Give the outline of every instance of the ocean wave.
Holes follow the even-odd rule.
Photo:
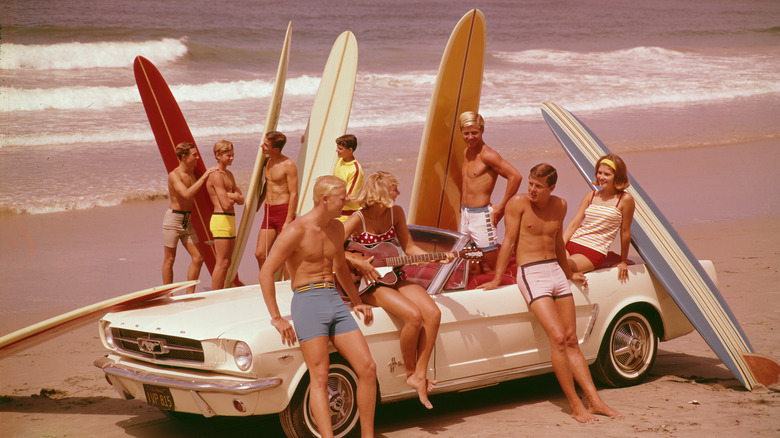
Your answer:
[[[76,86],[73,87],[23,89],[12,87],[0,87],[0,95],[5,95],[4,104],[0,106],[0,112],[33,111],[52,109],[64,110],[101,109],[114,108],[141,102],[136,86],[119,87],[99,86],[90,87]],[[268,98],[273,90],[273,82],[264,79],[227,82],[213,82],[202,84],[186,84],[172,85],[170,89],[178,102],[220,102],[245,99],[258,99]],[[319,77],[304,76],[287,80],[284,92],[288,95],[296,96],[315,95],[320,81]]]
[[[134,58],[139,55],[147,57],[156,64],[161,64],[173,61],[187,54],[186,38],[175,39],[171,38],[139,42],[104,42],[84,43],[76,42],[40,45],[3,44],[0,60],[0,69],[11,70],[67,70],[101,68],[127,68]]]
[[[44,214],[89,209],[97,207],[110,207],[133,201],[151,201],[168,198],[168,192],[150,189],[148,190],[136,190],[122,194],[100,194],[77,196],[63,196],[30,200],[23,202],[16,202],[0,203],[0,215]]]

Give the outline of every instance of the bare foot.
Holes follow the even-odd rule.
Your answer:
[[[590,404],[589,411],[590,413],[598,415],[603,415],[608,416],[612,418],[622,418],[623,415],[602,402],[598,404]]]
[[[437,381],[435,380],[426,380],[427,382],[427,392],[430,393],[435,387],[437,383]]]
[[[415,378],[413,375],[408,377],[406,381],[409,386],[416,390],[421,403],[428,409],[432,409],[433,407],[427,397],[428,388],[430,387],[430,382],[426,379],[424,380]]]
[[[571,416],[576,420],[581,423],[586,423],[595,421],[599,421],[597,417],[588,411],[583,409],[584,410],[573,411]]]

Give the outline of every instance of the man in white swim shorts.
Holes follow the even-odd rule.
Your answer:
[[[504,214],[505,205],[518,190],[522,179],[521,173],[497,152],[485,144],[482,137],[484,130],[484,118],[475,112],[463,112],[458,119],[463,140],[466,144],[465,156],[462,169],[461,206],[461,217],[460,232],[469,236],[484,253],[482,262],[472,274],[481,272],[494,273],[498,254],[496,236],[496,228]],[[491,205],[491,196],[499,176],[507,180],[504,196],[499,204]]]
[[[536,166],[529,171],[528,193],[513,196],[506,206],[506,232],[504,241],[500,249],[494,279],[478,287],[489,289],[498,288],[513,251],[519,267],[518,272],[518,284],[531,310],[546,333],[549,342],[552,367],[572,410],[571,416],[580,422],[597,421],[596,415],[615,417],[623,416],[600,399],[590,374],[587,363],[580,349],[577,336],[574,300],[567,278],[581,283],[587,288],[587,279],[583,273],[574,273],[570,270],[563,241],[563,223],[567,207],[566,201],[551,194],[557,180],[557,172],[551,165],[542,163]],[[588,401],[589,407],[585,407],[576,390],[575,381],[580,386]]]

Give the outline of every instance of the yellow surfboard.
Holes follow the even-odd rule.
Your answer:
[[[356,38],[352,32],[346,30],[335,41],[325,66],[312,109],[302,145],[297,160],[299,181],[298,188],[299,199],[296,214],[300,216],[313,208],[313,189],[315,180],[321,175],[332,175],[337,158],[335,139],[346,133],[353,97],[356,79],[358,54]]]
[[[464,16],[454,28],[443,54],[432,96],[420,146],[409,211],[409,223],[457,231],[459,226],[462,168],[466,146],[461,136],[458,121],[459,115],[466,111],[478,111],[481,90],[486,42],[486,27],[484,15],[475,8]]]
[[[246,201],[236,237],[236,241],[231,259],[231,263],[225,281],[224,288],[231,287],[238,271],[243,253],[245,249],[257,208],[263,202],[264,192],[264,176],[266,157],[262,150],[262,145],[266,133],[276,130],[280,113],[289,60],[292,23],[289,21],[281,53],[274,87],[271,97],[263,133],[260,140],[260,147],[258,151],[254,168],[246,195]]]
[[[145,304],[154,299],[166,296],[174,291],[186,288],[198,283],[197,279],[152,288],[120,296],[74,310],[32,325],[0,337],[0,359],[14,355],[39,344],[99,320],[102,316],[110,311],[128,308]]]

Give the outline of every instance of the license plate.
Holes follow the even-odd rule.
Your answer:
[[[174,401],[170,389],[166,387],[145,384],[143,385],[146,398],[148,404],[165,410],[175,410]]]

